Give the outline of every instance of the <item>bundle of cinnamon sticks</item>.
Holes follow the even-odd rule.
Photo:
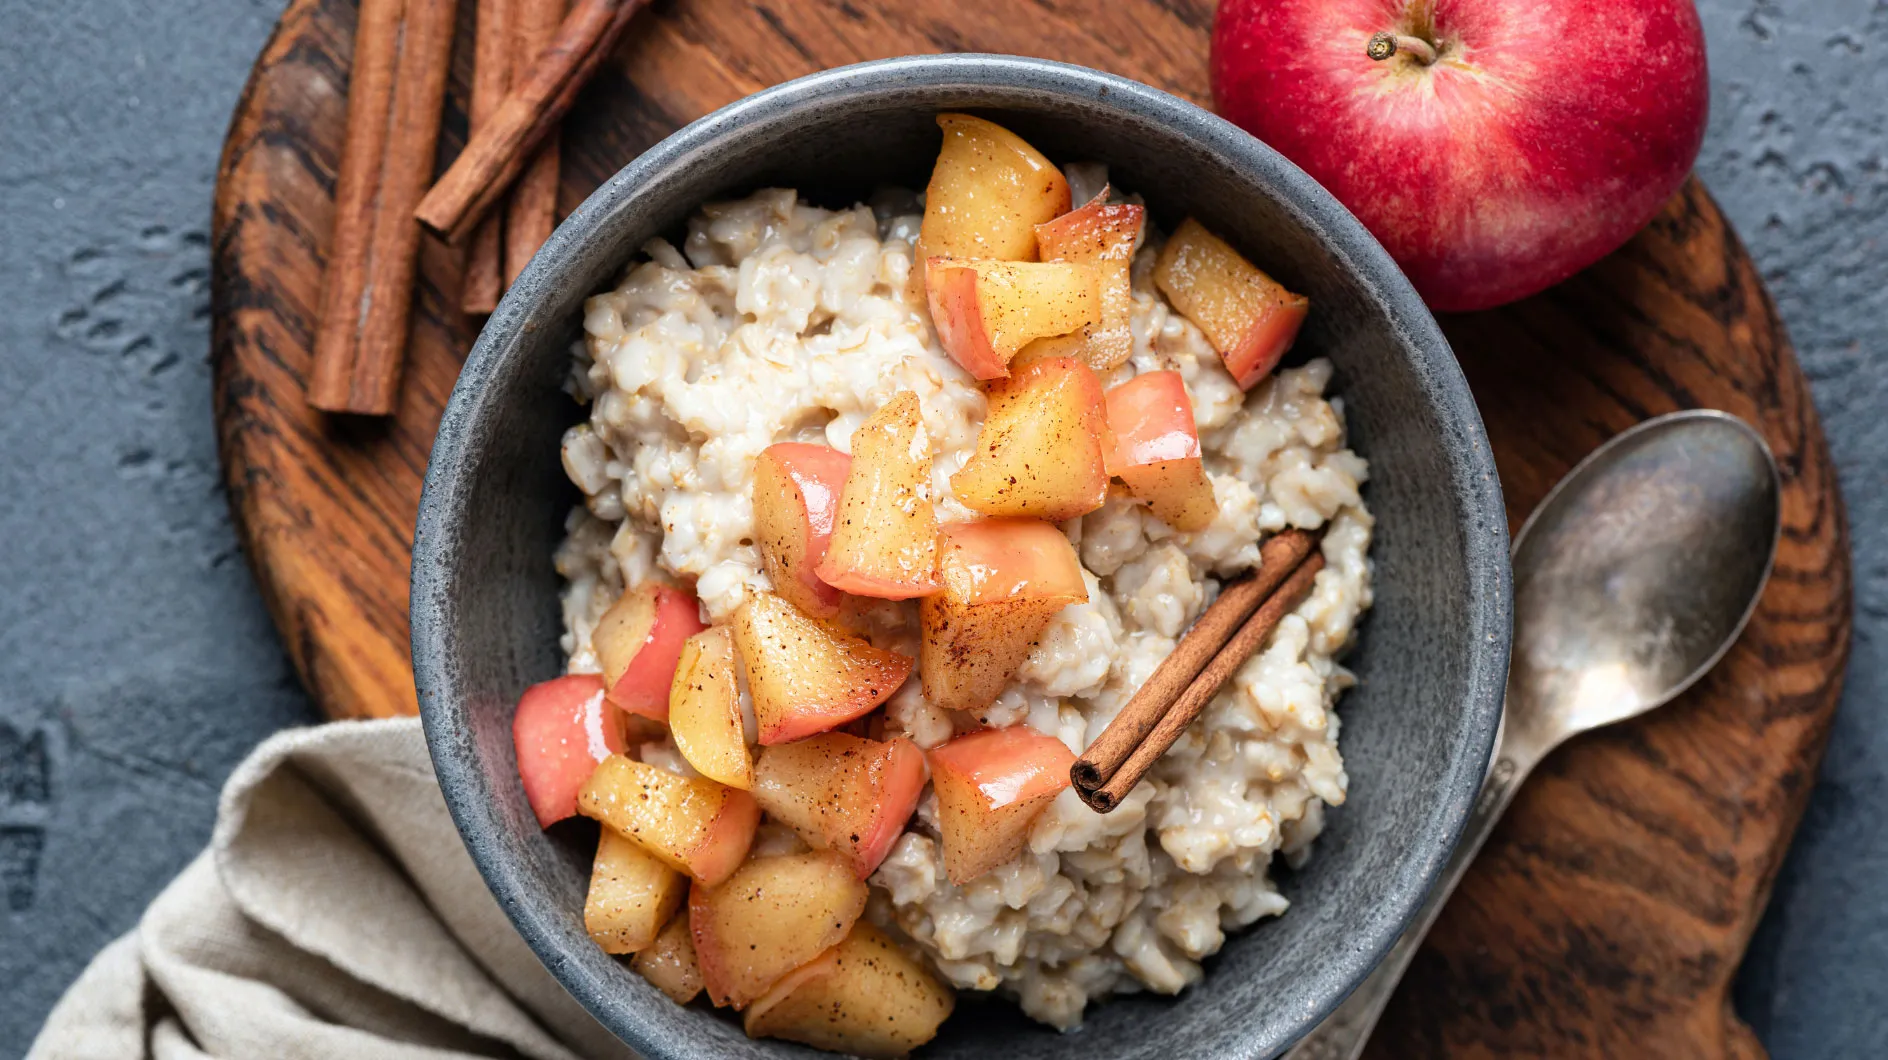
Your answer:
[[[1081,799],[1101,814],[1112,811],[1185,731],[1229,678],[1267,642],[1281,620],[1308,596],[1325,560],[1318,550],[1319,536],[1299,530],[1286,530],[1261,545],[1259,567],[1246,578],[1227,585],[1109,725],[1070,769],[1071,782]]]
[[[469,243],[461,305],[468,313],[487,313],[555,226],[560,120],[646,0],[571,0],[567,15],[564,0],[478,0],[469,142],[445,174],[430,189],[454,32],[456,0],[361,0],[335,209],[307,398],[310,405],[331,412],[386,416],[397,408],[423,226],[452,244]]]

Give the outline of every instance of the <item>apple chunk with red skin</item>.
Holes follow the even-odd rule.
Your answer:
[[[1061,521],[1098,509],[1105,499],[1108,483],[1104,437],[1107,425],[1101,382],[1084,361],[1072,357],[1035,361],[1008,378],[992,385],[988,393],[988,411],[971,457],[950,480],[953,494],[968,507],[985,515],[1024,517]]]
[[[1074,756],[1062,742],[1020,724],[1006,729],[986,729],[956,738],[928,753],[942,836],[945,868],[952,882],[962,884],[1010,861],[1021,852],[1030,827],[1041,810],[1069,785]]]
[[[1477,310],[1529,295],[1570,276],[1615,249],[1653,217],[1690,174],[1705,133],[1709,91],[1705,39],[1694,0],[1452,0],[1446,3],[1374,0],[1222,0],[1214,22],[1210,64],[1216,110],[1297,164],[1355,214],[1394,258],[1432,309]]]
[[[728,877],[745,857],[759,821],[760,809],[749,794],[702,777],[685,777],[656,766],[615,754],[600,762],[578,796],[579,811],[630,839],[673,868],[711,886]]]
[[[860,921],[844,941],[783,978],[747,1010],[743,1025],[750,1037],[777,1037],[848,1055],[870,1058],[900,1058],[933,1038],[954,1007],[955,994],[869,922]]]
[[[936,591],[935,510],[931,497],[933,453],[924,428],[920,402],[912,391],[900,391],[856,428],[851,436],[852,460],[841,494],[825,556],[816,567],[816,575],[829,585],[854,594],[894,600],[907,599]]]
[[[576,814],[579,792],[599,761],[625,750],[621,714],[605,700],[603,681],[594,675],[573,674],[534,685],[523,694],[514,713],[513,730],[516,758],[526,797],[542,828]]]
[[[601,617],[590,640],[601,664],[611,700],[624,709],[660,721],[667,721],[670,687],[682,645],[691,636],[707,627],[700,619],[698,602],[692,592],[657,583],[651,583],[626,591]]]
[[[1292,344],[1308,312],[1309,300],[1286,289],[1193,219],[1187,218],[1162,248],[1152,274],[1156,285],[1180,313],[1202,330],[1241,389],[1249,389],[1270,373]]]
[[[805,854],[754,858],[717,886],[698,884],[690,892],[689,914],[694,946],[705,988],[714,1004],[742,1009],[761,996],[781,978],[844,939],[865,908],[869,889],[836,854],[822,851]]]
[[[813,620],[775,595],[751,591],[730,620],[733,640],[745,669],[762,745],[782,744],[835,728],[871,711],[894,693],[908,677],[914,662],[906,655],[873,646],[868,641]]]
[[[844,858],[858,879],[868,878],[887,855],[914,810],[926,778],[922,752],[906,738],[877,741],[838,732],[828,732],[763,750],[756,762],[753,795],[769,817],[789,826],[813,847],[832,850]]]
[[[1113,444],[1107,470],[1122,479],[1134,496],[1148,504],[1154,515],[1175,529],[1186,533],[1203,529],[1215,519],[1217,507],[1211,483],[1205,474],[1192,404],[1181,375],[1175,371],[1146,372],[1106,392],[1107,417]]]
[[[1100,307],[1099,319],[1067,337],[1037,340],[1033,345],[1056,344],[1058,355],[1079,355],[1097,371],[1110,371],[1126,361],[1132,352],[1132,335],[1128,325],[1133,305],[1130,273],[1134,251],[1140,240],[1145,220],[1145,207],[1135,204],[1107,202],[1108,188],[1104,188],[1090,203],[1035,228],[1041,257],[1044,262],[1068,262],[1093,266],[1097,272]],[[1028,348],[1020,356],[1030,355]]]
[[[1036,339],[1072,333],[1101,318],[1100,276],[1095,266],[1065,262],[1043,263],[952,259],[933,256],[925,261],[928,305],[940,344],[957,363],[978,380],[1003,378],[1017,352]]]
[[[1070,189],[1062,173],[1023,139],[997,124],[968,114],[944,113],[936,118],[943,132],[943,142],[926,189],[926,204],[913,263],[919,266],[931,256],[1032,261],[1038,256],[1034,226],[1067,212],[1071,204]],[[913,295],[920,293],[925,278],[920,267],[914,266],[910,288]]]
[[[987,519],[947,526],[940,534],[943,591],[920,602],[920,673],[926,697],[941,708],[974,711],[989,705],[1007,686],[1050,621],[1063,607],[1089,599],[1079,562],[1069,539],[1051,523],[1022,519]]]
[[[779,443],[764,449],[756,463],[753,489],[754,527],[766,571],[777,594],[807,614],[828,619],[837,614],[843,593],[818,577],[815,570],[826,555],[840,498],[853,457],[830,447],[803,443]]]

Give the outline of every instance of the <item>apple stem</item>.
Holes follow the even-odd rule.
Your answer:
[[[1422,65],[1426,66],[1434,63],[1439,55],[1434,45],[1420,37],[1408,34],[1380,32],[1368,39],[1366,54],[1375,61],[1384,61],[1402,51],[1407,51]]]

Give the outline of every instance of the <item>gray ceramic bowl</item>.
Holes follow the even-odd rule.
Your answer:
[[[1351,791],[1301,872],[1281,872],[1291,911],[1231,938],[1197,985],[1176,998],[1134,995],[1091,1006],[1082,1031],[1062,1036],[1028,1022],[1007,1002],[965,998],[926,1057],[1269,1057],[1330,1011],[1380,957],[1431,884],[1466,817],[1491,747],[1505,674],[1510,620],[1507,534],[1499,488],[1480,418],[1446,342],[1413,290],[1373,238],[1314,181],[1262,144],[1198,107],[1139,84],[1080,68],[1014,57],[962,55],[891,60],[829,71],[761,92],[684,128],[624,168],[565,221],[492,316],[461,374],[432,451],[414,549],[411,623],[419,699],[437,773],[459,829],[492,890],[547,968],[607,1027],[650,1058],[815,1056],[795,1044],[746,1040],[735,1020],[701,1006],[677,1007],[588,940],[580,918],[593,833],[583,823],[539,831],[516,775],[508,720],[521,690],[560,671],[558,585],[550,557],[575,494],[559,469],[559,434],[582,414],[559,389],[586,295],[609,286],[646,238],[676,229],[702,201],[778,183],[830,205],[852,203],[882,182],[922,188],[939,141],[935,112],[972,109],[1002,121],[1058,161],[1102,160],[1119,186],[1143,194],[1163,226],[1194,213],[1295,290],[1309,294],[1314,309],[1293,356],[1328,355],[1335,363],[1355,447],[1373,468],[1367,495],[1376,517],[1376,602],[1350,663],[1362,680],[1340,706]]]

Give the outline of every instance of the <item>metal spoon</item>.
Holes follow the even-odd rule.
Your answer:
[[[1513,543],[1515,637],[1502,720],[1490,769],[1457,847],[1424,905],[1376,969],[1336,1010],[1287,1053],[1284,1060],[1356,1060],[1425,935],[1527,774],[1554,748],[1578,733],[1636,716],[1674,699],[1719,661],[1743,629],[1769,576],[1780,531],[1780,477],[1774,458],[1760,436],[1740,419],[1701,409],[1658,417],[1614,437],[1575,467],[1534,510]]]

